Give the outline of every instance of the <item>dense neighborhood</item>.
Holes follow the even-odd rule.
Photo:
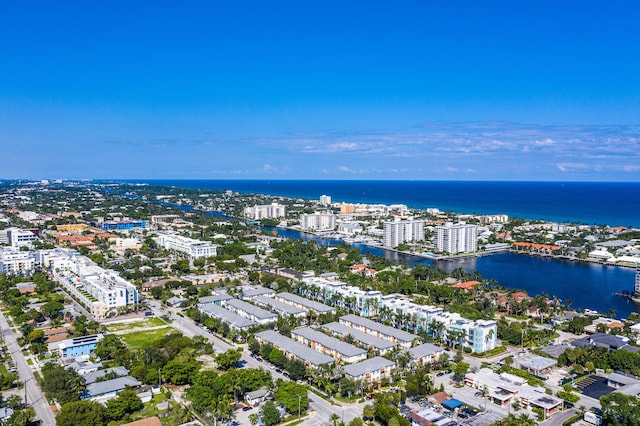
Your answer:
[[[325,245],[279,236],[273,229],[278,226],[435,258],[479,255],[504,250],[632,267],[640,260],[640,230],[526,221],[501,215],[463,215],[431,209],[417,212],[402,205],[364,205],[333,202],[328,195],[316,201],[252,194],[102,182],[14,182],[0,183],[0,292],[2,297],[0,371],[2,390],[0,421],[4,424],[111,425],[262,424],[421,426],[563,424],[640,424],[640,314],[621,320],[612,312],[575,311],[570,303],[548,294],[530,295],[457,268],[449,273],[434,266],[408,266],[364,253],[346,243]]]

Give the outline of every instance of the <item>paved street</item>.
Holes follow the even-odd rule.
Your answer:
[[[51,409],[34,376],[33,372],[27,362],[17,342],[18,335],[11,329],[4,315],[0,311],[0,333],[1,333],[14,361],[20,380],[25,384],[27,400],[27,404],[33,407],[36,414],[36,418],[40,420],[43,425],[55,425],[55,416]],[[21,396],[24,398],[24,392]]]
[[[156,316],[168,315],[172,322],[172,326],[187,336],[192,337],[198,335],[205,337],[213,344],[215,353],[220,353],[232,348],[243,348],[242,360],[246,368],[262,368],[270,372],[274,381],[278,379],[290,380],[276,370],[268,361],[259,361],[251,356],[246,344],[230,344],[220,339],[205,329],[198,326],[189,318],[177,315],[178,310],[165,309],[156,301],[149,301],[150,308]],[[309,392],[309,415],[302,424],[307,425],[325,426],[331,423],[329,419],[334,412],[347,423],[355,417],[359,417],[362,413],[362,409],[365,403],[357,403],[337,405],[333,405],[312,392]],[[250,413],[259,412],[259,408],[255,408],[249,412],[238,413],[238,421],[241,425]]]

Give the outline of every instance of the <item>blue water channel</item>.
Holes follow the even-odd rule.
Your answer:
[[[449,272],[458,267],[470,273],[477,271],[488,279],[495,279],[500,285],[511,288],[526,290],[529,295],[534,296],[545,292],[564,301],[571,301],[571,307],[578,309],[592,309],[606,314],[612,309],[616,311],[615,318],[626,318],[631,312],[640,311],[639,307],[628,299],[616,296],[612,293],[624,290],[633,291],[635,276],[635,269],[562,260],[504,252],[481,257],[469,257],[455,260],[437,261],[359,244],[352,244],[366,254],[380,256],[395,262],[403,262],[412,267],[417,264],[435,265]],[[296,238],[308,241],[312,240],[324,245],[339,244],[340,240],[329,240],[310,234],[287,229],[277,229],[278,235],[289,238]]]

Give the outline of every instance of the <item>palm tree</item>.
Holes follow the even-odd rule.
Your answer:
[[[337,421],[340,420],[340,416],[338,414],[334,413],[332,413],[332,415],[330,417],[330,421],[332,421],[333,425],[334,426],[338,425],[337,424]]]
[[[488,344],[489,341],[493,341],[494,334],[494,330],[492,329],[490,329],[485,338],[485,352],[488,353],[489,349],[487,348]]]

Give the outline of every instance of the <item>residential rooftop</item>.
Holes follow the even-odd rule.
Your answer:
[[[368,353],[366,349],[362,349],[333,337],[329,336],[310,327],[302,327],[292,331],[292,335],[294,334],[299,335],[310,341],[316,342],[330,350],[334,350],[341,355],[348,358]]]
[[[306,361],[315,366],[319,366],[325,364],[329,364],[335,362],[332,357],[322,354],[306,346],[276,332],[272,330],[266,330],[255,335],[256,338],[261,339],[286,352],[292,354],[301,360]]]
[[[418,336],[380,323],[354,314],[349,314],[344,316],[340,317],[340,322],[347,323],[352,323],[364,327],[365,329],[374,330],[383,335],[396,338],[398,341],[412,343]]]
[[[304,310],[309,310],[314,311],[320,313],[328,313],[335,312],[335,308],[329,306],[297,295],[286,292],[281,292],[276,295],[276,298],[283,300],[285,303],[289,303],[302,306]]]
[[[277,312],[281,314],[280,316],[287,316],[292,315],[297,316],[305,313],[304,310],[292,305],[270,297],[259,295],[261,296],[255,296],[253,300],[257,303],[268,306]]]
[[[384,358],[379,356],[359,362],[347,365],[343,367],[343,371],[348,375],[354,377],[360,377],[373,372],[378,371],[385,368],[391,368],[395,367],[395,363]]]
[[[226,306],[229,306],[233,308],[246,313],[254,317],[259,320],[264,320],[277,319],[278,315],[274,313],[258,307],[250,303],[237,299],[230,299],[225,302]]]
[[[379,338],[370,334],[368,334],[338,322],[333,322],[322,325],[323,328],[333,333],[343,336],[351,336],[356,341],[382,352],[389,350],[397,346],[396,344],[387,340]]]
[[[209,303],[207,304],[199,304],[198,309],[204,313],[212,317],[217,318],[227,323],[233,327],[240,329],[250,327],[256,325],[255,322],[247,318],[241,316],[231,311],[221,307],[213,303]]]

